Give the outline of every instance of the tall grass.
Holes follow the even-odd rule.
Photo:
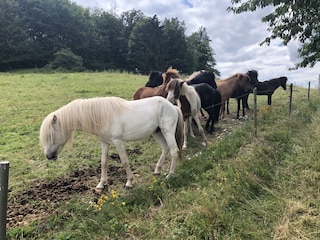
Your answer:
[[[259,96],[258,135],[254,137],[252,120],[227,123],[222,121],[217,125],[219,130],[230,129],[221,137],[210,137],[210,145],[204,149],[197,144],[197,140],[190,139],[190,148],[184,154],[184,161],[178,163],[176,174],[169,179],[162,177],[154,178],[150,172],[149,166],[159,155],[159,148],[149,140],[129,144],[129,146],[141,148],[144,154],[130,158],[138,169],[139,175],[132,191],[126,191],[119,185],[114,185],[94,203],[93,195],[78,195],[71,200],[62,204],[47,218],[37,220],[24,227],[9,229],[8,234],[9,239],[320,239],[319,205],[320,153],[319,147],[320,124],[319,98],[316,91],[312,92],[310,102],[306,98],[306,89],[295,88],[293,110],[289,116],[288,109],[288,93],[278,89],[274,95],[272,108],[265,106],[266,98]],[[48,113],[75,98],[109,95],[114,95],[130,99],[135,89],[144,84],[148,77],[115,73],[47,74],[18,74],[2,74],[0,82],[3,93],[1,97],[1,145],[0,160],[11,160],[10,187],[13,195],[24,189],[36,179],[47,179],[63,175],[72,170],[98,164],[100,156],[100,147],[96,140],[90,136],[80,133],[76,134],[74,146],[63,150],[60,160],[52,164],[46,161],[38,145],[38,131],[42,120]]]

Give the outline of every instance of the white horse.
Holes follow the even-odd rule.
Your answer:
[[[190,86],[182,79],[174,78],[167,85],[166,89],[168,93],[167,98],[170,102],[175,103],[178,99],[180,102],[185,121],[184,128],[184,140],[183,149],[187,149],[187,141],[188,129],[190,129],[190,136],[195,137],[191,126],[192,118],[194,119],[197,125],[198,129],[204,140],[203,145],[206,146],[207,144],[207,139],[203,129],[200,122],[199,115],[201,107],[201,100],[199,96],[194,87]],[[182,98],[183,95],[186,98]]]
[[[176,163],[176,159],[182,157],[181,152],[183,141],[183,117],[180,109],[162,97],[152,97],[133,101],[129,101],[116,97],[99,97],[101,98],[81,99],[75,100],[48,115],[43,121],[40,130],[40,142],[44,149],[45,156],[50,160],[56,160],[60,151],[66,143],[72,136],[72,132],[78,130],[88,132],[94,134],[101,142],[102,147],[101,168],[102,169],[100,183],[95,187],[102,190],[107,183],[107,157],[110,143],[115,146],[126,172],[127,177],[126,188],[131,188],[134,175],[130,168],[127,155],[125,149],[125,141],[133,141],[142,139],[152,135],[162,149],[162,153],[156,165],[154,174],[160,174],[162,165],[169,150],[171,157],[171,164],[168,177],[175,172]]]

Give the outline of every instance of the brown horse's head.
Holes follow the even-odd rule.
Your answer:
[[[172,78],[180,78],[180,75],[178,70],[176,69],[171,68],[173,67],[169,67],[166,72],[162,74],[163,78],[163,82],[164,84],[168,83],[171,79]]]

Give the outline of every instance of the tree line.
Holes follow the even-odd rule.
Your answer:
[[[0,0],[0,71],[5,71],[17,69],[40,68],[75,70],[93,70],[97,71],[110,70],[133,71],[138,68],[140,72],[148,74],[152,70],[166,70],[169,66],[173,66],[182,72],[189,73],[201,69],[213,71],[219,76],[219,71],[215,70],[216,61],[214,57],[214,51],[210,46],[210,40],[205,27],[201,27],[195,32],[187,37],[185,24],[176,18],[166,19],[161,23],[156,15],[147,18],[140,10],[130,10],[118,15],[112,11],[106,11],[100,8],[91,9],[82,7],[69,0]]]

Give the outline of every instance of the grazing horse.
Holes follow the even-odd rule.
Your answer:
[[[183,117],[181,111],[178,107],[173,105],[160,96],[133,101],[127,101],[121,98],[113,97],[106,97],[86,99],[78,99],[73,101],[48,115],[43,121],[40,130],[40,142],[44,149],[45,156],[50,160],[56,160],[60,151],[71,137],[73,131],[84,131],[96,135],[101,142],[102,149],[101,164],[101,178],[99,184],[95,187],[102,190],[107,183],[107,157],[110,144],[113,144],[118,152],[122,163],[126,171],[127,179],[125,187],[131,189],[134,176],[130,168],[127,155],[125,149],[125,142],[138,140],[149,137],[151,134],[162,148],[162,153],[156,165],[154,174],[160,174],[161,168],[168,152],[170,152],[171,158],[171,163],[169,173],[167,177],[174,173],[176,165],[176,159],[183,156],[181,151],[183,142]]]
[[[137,90],[136,91],[133,96],[133,100],[141,99],[143,98],[155,96],[161,96],[165,98],[166,98],[167,94],[166,90],[166,86],[171,79],[171,78],[175,78],[179,77],[179,73],[178,70],[170,68],[168,68],[167,72],[163,74],[163,83],[158,88],[148,87],[142,87]]]
[[[220,81],[217,85],[217,90],[220,92],[221,96],[221,102],[222,104],[220,112],[220,118],[222,119],[224,118],[225,106],[225,102],[230,98],[237,95],[238,93],[242,91],[246,93],[250,93],[255,86],[257,85],[258,81],[257,77],[258,75],[257,71],[253,70],[252,70],[244,74],[236,74],[226,79]],[[238,105],[238,112],[239,110],[239,106],[241,105]]]
[[[216,89],[217,87],[215,80],[215,76],[213,72],[202,70],[199,71],[194,73],[186,80],[186,81],[188,85],[192,85],[201,83],[205,83],[209,85],[213,88]]]
[[[180,100],[183,96],[187,99],[190,104],[191,109],[190,114],[186,116],[184,115],[185,120],[184,131],[184,140],[183,149],[187,149],[187,139],[188,129],[190,129],[190,136],[195,137],[192,130],[191,123],[192,117],[195,121],[199,131],[203,137],[204,141],[203,145],[207,145],[207,139],[204,132],[203,128],[202,128],[198,114],[202,106],[202,102],[200,97],[195,88],[186,84],[186,82],[180,79],[176,78],[171,80],[167,86],[167,91],[168,93],[167,98],[170,102],[175,103],[178,99]],[[209,119],[206,126],[206,129],[209,129]],[[215,95],[211,95],[211,99],[214,99]],[[208,84],[204,84],[209,87],[213,90]],[[199,86],[200,89],[204,86]]]
[[[156,87],[160,86],[163,82],[163,77],[162,75],[163,73],[159,71],[152,71],[149,76],[149,79],[145,85],[145,87]]]

